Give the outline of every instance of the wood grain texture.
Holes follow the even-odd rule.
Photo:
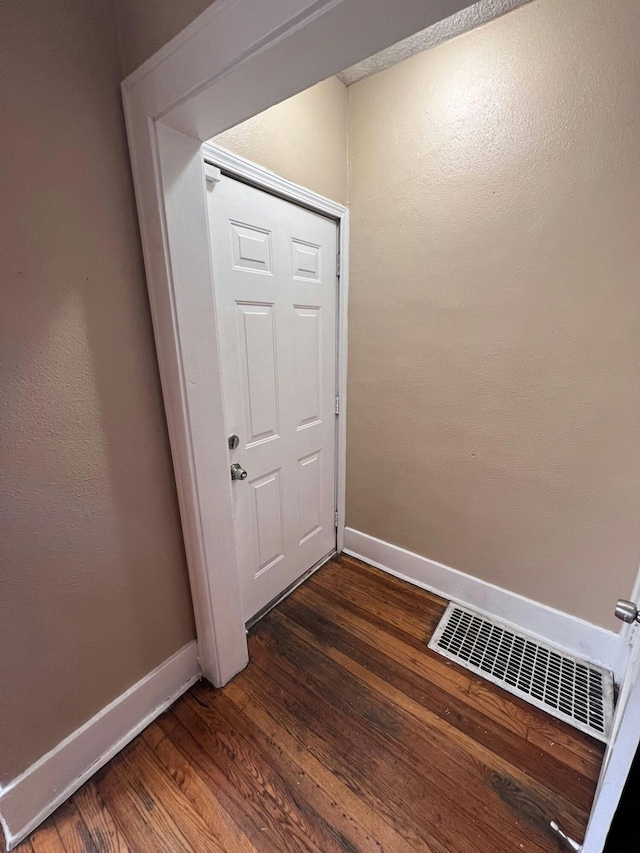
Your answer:
[[[70,799],[18,850],[23,853],[309,853],[554,853],[565,849],[548,827],[554,819],[572,836],[582,840],[604,750],[596,741],[502,691],[425,647],[447,602],[345,556],[331,561],[270,613],[250,632],[250,666],[221,691],[203,682],[193,688]]]
[[[51,819],[38,831],[34,834],[31,840],[31,846],[35,853],[66,853],[65,848],[59,835],[55,824],[55,820]]]
[[[94,783],[90,781],[77,792],[73,799],[99,853],[106,851],[113,853],[130,853],[130,848],[120,833],[110,812],[105,805]]]

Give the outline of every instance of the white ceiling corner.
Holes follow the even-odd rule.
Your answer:
[[[341,72],[337,76],[345,85],[349,86],[363,79],[386,69],[416,54],[488,22],[507,13],[532,0],[481,0],[473,5],[465,8],[451,16],[393,45]]]

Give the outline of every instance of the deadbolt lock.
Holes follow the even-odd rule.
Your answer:
[[[239,435],[233,434],[228,437],[228,445],[229,449],[233,450],[238,448],[239,444]]]

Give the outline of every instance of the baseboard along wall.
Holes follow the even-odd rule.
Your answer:
[[[105,764],[200,678],[201,673],[197,653],[197,643],[193,641],[186,645],[118,697],[60,743],[0,791],[0,822],[4,832],[7,850],[14,848],[101,767]]]
[[[624,634],[617,634],[581,619],[492,584],[369,535],[346,527],[344,552],[388,573],[449,600],[474,608],[526,632],[575,656],[605,667],[613,672],[616,682],[620,681],[624,673],[627,655]]]
[[[193,640],[94,716],[0,791],[0,821],[5,835],[7,850],[13,849],[87,780],[202,676],[197,655],[197,644]],[[574,655],[610,669],[619,682],[626,666],[626,644],[624,635],[615,633],[369,535],[346,527],[344,552],[399,578],[447,599],[474,608],[533,635]]]

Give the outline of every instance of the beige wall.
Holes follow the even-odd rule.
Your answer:
[[[605,625],[615,597],[629,592],[640,553],[640,454],[636,437],[640,406],[637,287],[639,180],[637,88],[640,68],[634,40],[640,21],[636,0],[615,0],[603,18],[597,0],[537,0],[532,5],[352,88],[353,271],[350,350],[349,525]],[[120,62],[129,73],[209,4],[122,0],[119,57],[112,6],[97,0],[38,0],[4,8],[0,76],[3,87],[0,228],[3,235],[0,396],[1,543],[0,584],[0,784],[4,784],[195,635],[146,298],[119,97]],[[228,134],[226,145],[338,201],[346,198],[344,90],[329,80],[312,91],[316,108],[291,114],[285,139],[271,134],[263,116],[247,136]],[[320,124],[334,129],[318,141]]]
[[[146,295],[119,94],[120,69],[113,8],[102,0],[37,0],[3,6],[0,60],[2,165],[0,208],[2,307],[0,314],[0,549],[0,784],[7,782],[194,636],[187,578]]]
[[[352,220],[348,438],[348,525],[595,623],[617,628],[611,615],[616,597],[629,595],[640,559],[640,289],[640,113],[638,109],[640,5],[636,0],[537,0],[502,18],[349,88]]]
[[[340,203],[347,203],[347,89],[336,77],[332,77],[216,137],[213,141],[242,156],[265,167],[290,180]]]
[[[213,0],[115,0],[118,6],[120,50],[123,76],[130,74],[188,25],[211,4]]]

